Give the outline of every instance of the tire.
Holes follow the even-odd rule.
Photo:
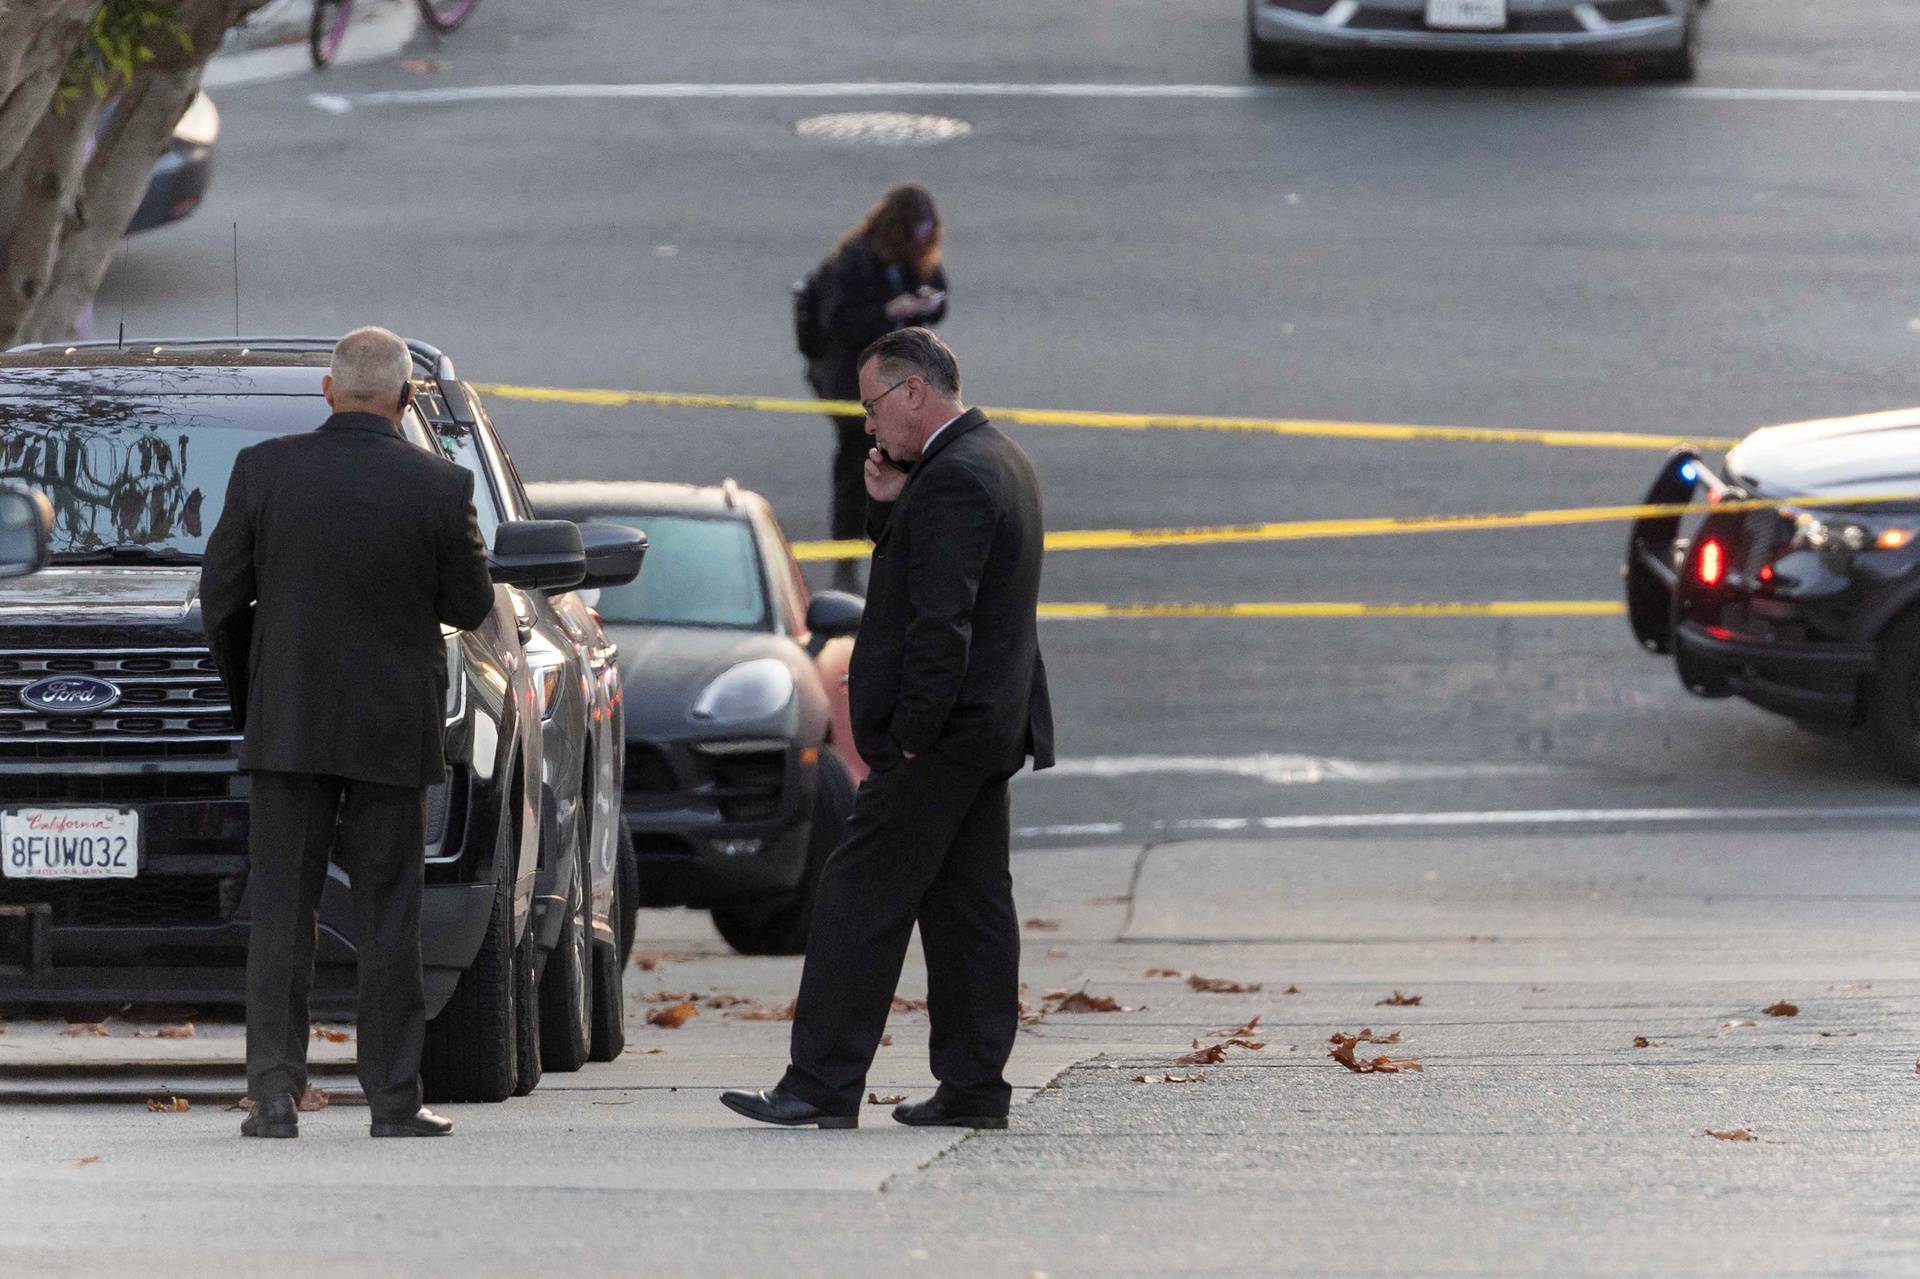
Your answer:
[[[626,966],[614,945],[596,943],[593,947],[593,992],[590,1060],[600,1062],[614,1061],[623,1053],[625,1046],[624,972]]]
[[[310,15],[308,47],[311,61],[316,68],[323,68],[330,64],[339,49],[350,21],[352,4],[346,0],[315,0]]]
[[[430,1102],[501,1102],[515,1093],[519,1055],[516,1043],[519,1022],[517,949],[512,940],[512,885],[510,876],[497,885],[485,934],[475,959],[462,975],[448,1004],[427,1026],[421,1068],[424,1096]]]
[[[638,857],[633,845],[631,830],[621,818],[616,857],[616,881],[617,907],[614,913],[615,926],[618,930],[621,966],[630,963],[637,933],[637,917],[640,899],[640,875]]]
[[[442,33],[451,32],[461,25],[477,5],[478,0],[417,0],[423,20],[433,30]]]
[[[1866,725],[1874,742],[1894,770],[1909,781],[1920,782],[1920,608],[1901,615],[1882,633],[1875,670],[1864,683]]]
[[[515,975],[518,991],[516,999],[517,1026],[514,1038],[516,1053],[516,1077],[512,1096],[529,1095],[540,1083],[543,1072],[541,1046],[539,993],[535,976],[536,941],[530,921],[526,933],[516,950]]]
[[[792,892],[769,901],[747,903],[712,909],[712,919],[724,939],[739,953],[753,955],[791,955],[804,953],[819,879],[828,857],[842,840],[853,809],[854,786],[844,764],[830,748],[821,747],[813,814],[808,835],[808,850],[800,882]]]
[[[594,970],[591,910],[591,876],[585,828],[576,826],[575,847],[576,872],[558,942],[546,962],[539,989],[539,1014],[542,1067],[564,1074],[579,1070],[590,1058],[594,986]]]
[[[1685,83],[1693,80],[1697,73],[1697,28],[1690,17],[1680,47],[1668,53],[1657,55],[1644,61],[1640,68],[1640,76],[1643,80],[1656,83]]]

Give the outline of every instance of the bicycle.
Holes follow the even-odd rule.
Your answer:
[[[343,42],[352,17],[353,0],[315,0],[311,15],[308,44],[312,62],[316,68],[325,68],[333,59]],[[430,29],[438,33],[448,33],[456,29],[472,12],[480,0],[416,0],[422,17]]]

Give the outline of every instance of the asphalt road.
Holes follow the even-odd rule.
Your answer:
[[[99,327],[141,334],[223,331],[232,322],[231,223],[239,224],[244,329],[326,333],[375,319],[441,343],[471,378],[534,385],[805,395],[788,328],[787,285],[891,182],[926,182],[947,216],[954,310],[946,327],[976,403],[1735,437],[1761,424],[1901,406],[1920,398],[1915,162],[1920,101],[1718,99],[1632,83],[1617,70],[1491,69],[1420,63],[1326,73],[1251,96],[1091,98],[945,92],[740,98],[729,84],[875,82],[1249,87],[1233,4],[1123,0],[1092,6],[665,3],[637,11],[558,0],[537,6],[492,3],[412,73],[388,62],[228,91],[215,194],[191,221],[136,241],[101,293]],[[1022,784],[1020,824],[1150,834],[1191,822],[1323,813],[1909,802],[1865,755],[1739,705],[1692,703],[1663,662],[1640,656],[1617,617],[1535,620],[1053,621],[1044,634],[1068,758],[1126,758],[1124,779],[1065,775]],[[1167,527],[1356,515],[1497,511],[1637,501],[1658,451],[1357,442],[1244,434],[1019,428],[1042,469],[1051,528]],[[1613,600],[1622,526],[1054,555],[1043,588],[1052,602]],[[496,411],[527,477],[737,478],[769,495],[795,538],[825,536],[828,425],[808,416],[499,403]],[[1897,0],[1732,0],[1707,11],[1704,89],[1910,90],[1920,13]],[[799,119],[842,110],[906,110],[966,120],[965,137],[926,148],[822,143],[795,134]],[[647,83],[717,86],[706,96],[360,101],[369,92]],[[1329,782],[1325,760],[1378,764],[1371,782]],[[1303,769],[1262,767],[1259,755],[1303,757]]]

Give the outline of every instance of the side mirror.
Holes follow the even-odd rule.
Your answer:
[[[498,526],[488,563],[493,582],[529,590],[567,589],[579,585],[586,572],[586,558],[578,525],[562,520],[505,521]]]
[[[619,525],[582,524],[578,526],[585,554],[586,575],[578,585],[582,588],[604,588],[624,585],[633,581],[640,571],[649,542],[644,532]]]
[[[834,590],[823,590],[813,595],[806,616],[806,625],[811,634],[810,651],[817,654],[828,640],[855,634],[859,628],[864,614],[864,599],[850,593]]]
[[[51,505],[43,494],[21,485],[0,485],[0,578],[20,576],[37,571],[47,564],[50,552],[53,517]]]

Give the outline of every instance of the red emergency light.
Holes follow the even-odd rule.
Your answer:
[[[1725,558],[1723,548],[1717,540],[1709,539],[1701,545],[1696,564],[1697,579],[1704,585],[1715,586],[1719,584],[1725,574]]]

